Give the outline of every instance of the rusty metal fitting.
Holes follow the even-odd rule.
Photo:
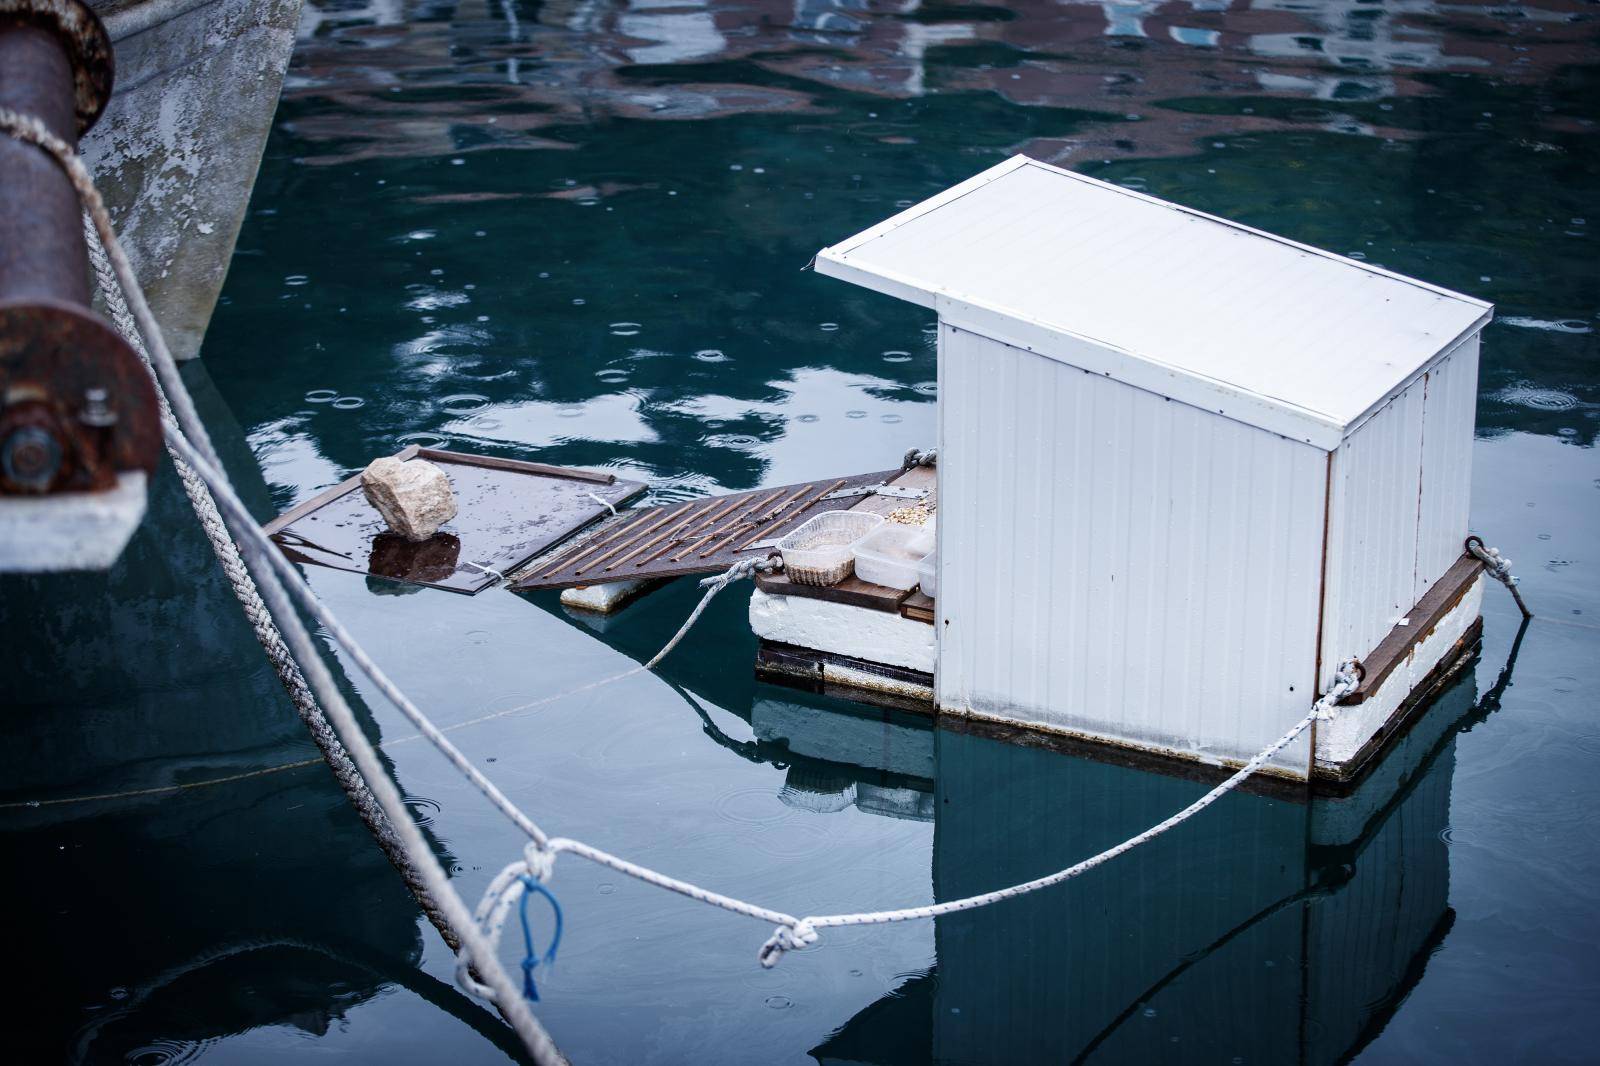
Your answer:
[[[47,484],[42,485],[37,465],[26,465],[27,476],[11,476],[0,470],[0,492],[91,491],[113,487],[117,471],[138,469],[153,473],[162,449],[154,384],[148,371],[113,328],[85,308],[50,302],[0,303],[0,448],[15,431],[25,428],[49,434],[60,448],[61,458]],[[43,447],[36,432],[17,439],[17,446]],[[24,449],[21,459],[38,453]]]
[[[47,401],[31,398],[8,403],[0,411],[0,486],[9,492],[31,494],[49,492],[71,478],[73,444],[63,431],[55,412]]]
[[[154,471],[162,441],[154,389],[149,373],[125,340],[90,308],[89,267],[77,192],[57,162],[33,145],[0,134],[0,494],[95,491],[114,488],[119,471]],[[53,134],[73,145],[103,110],[112,86],[111,42],[95,15],[79,0],[0,0],[0,106],[38,119]]]

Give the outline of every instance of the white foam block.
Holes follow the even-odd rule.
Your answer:
[[[560,595],[561,604],[572,608],[606,614],[616,611],[632,599],[646,591],[648,587],[658,583],[650,579],[636,579],[565,588]]]
[[[752,595],[749,611],[751,628],[757,636],[770,641],[867,660],[873,662],[933,673],[938,659],[934,626],[893,613],[804,597],[767,594],[758,589]]]

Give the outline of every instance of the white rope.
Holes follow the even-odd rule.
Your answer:
[[[907,451],[903,459],[902,470],[908,471],[917,466],[937,466],[937,449],[923,449],[912,448]]]
[[[657,653],[643,665],[642,670],[652,670],[673,651],[697,621],[716,594],[733,582],[750,577],[759,572],[772,573],[782,568],[781,557],[750,557],[735,563],[722,573],[700,581],[700,586],[708,590],[679,629]]]
[[[208,488],[191,467],[168,445],[167,449],[184,490],[228,582],[269,662],[336,780],[393,865],[401,873],[426,914],[453,949],[459,948],[459,940],[412,866],[407,862],[393,829],[328,722],[267,609],[233,539],[227,531]],[[85,240],[98,289],[117,330],[154,375],[152,360],[91,213],[84,209]],[[165,390],[157,379],[155,391],[165,435],[180,431]]]
[[[506,578],[505,574],[498,570],[472,561],[463,561],[463,565],[471,568],[492,578],[493,580],[492,585],[504,584]]]
[[[89,174],[71,146],[49,132],[38,119],[0,107],[0,129],[43,149],[67,174],[92,222],[156,373],[158,392],[164,386],[172,406],[162,414],[168,448],[202,480],[231,520],[246,564],[252,570],[266,611],[280,623],[289,651],[309,677],[309,688],[318,695],[356,768],[389,821],[407,860],[415,867],[432,901],[442,909],[462,941],[461,952],[486,979],[495,1003],[538,1063],[562,1063],[566,1061],[512,983],[458,895],[346,701],[271,569],[282,557],[234,493],[112,227],[108,213]],[[292,569],[291,588],[304,583]]]
[[[794,923],[782,923],[762,948],[760,962],[770,968],[786,952],[815,942],[820,928],[890,923],[929,918],[974,909],[1066,882],[1150,841],[1194,817],[1246,781],[1317,720],[1331,718],[1336,704],[1359,686],[1354,659],[1341,665],[1330,688],[1298,723],[1199,799],[1161,822],[1108,849],[1057,872],[1030,881],[985,893],[931,905],[886,911],[804,917]]]
[[[617,516],[619,512],[613,504],[591,491],[586,491],[585,495],[608,510],[613,517]]]
[[[1483,562],[1487,573],[1506,587],[1511,594],[1515,603],[1525,618],[1533,617],[1531,610],[1527,607],[1518,588],[1520,581],[1511,571],[1511,560],[1503,557],[1498,549],[1486,546],[1480,537],[1473,535],[1466,538],[1464,546],[1469,553]]]
[[[421,867],[462,932],[462,967],[479,969],[484,982],[465,974],[468,988],[495,1001],[540,1059],[542,1052],[560,1056],[508,981],[494,949],[510,906],[520,898],[512,888],[527,871],[544,880],[552,874],[555,856],[566,851],[640,880],[735,913],[774,923],[777,928],[758,953],[762,966],[771,967],[787,952],[815,943],[822,928],[910,921],[974,909],[1063,883],[1105,863],[1186,822],[1241,785],[1316,721],[1332,716],[1334,705],[1358,686],[1354,660],[1340,667],[1330,688],[1292,728],[1193,803],[1159,823],[1103,852],[1040,878],[962,899],[894,910],[799,917],[710,891],[574,840],[549,837],[466,760],[420,710],[390,681],[305,583],[303,577],[271,543],[233,491],[221,469],[178,431],[169,434],[169,446],[206,482],[257,573],[271,613],[284,619],[292,652],[303,662],[361,771],[411,851],[426,855]],[[473,914],[468,915],[381,764],[293,611],[277,575],[338,644],[444,755],[532,840],[523,859],[504,868]],[[782,566],[780,560],[751,557],[700,583],[708,590],[680,630],[642,670],[654,666],[675,647],[718,592],[734,581]],[[91,185],[85,194],[123,289],[137,295],[137,289]],[[151,343],[159,375],[175,382],[180,420],[194,410],[163,344]],[[83,170],[62,142],[56,141],[61,150],[51,149],[72,175]],[[148,314],[141,297],[135,301],[135,317],[143,329]],[[933,464],[933,453],[916,453],[915,464]],[[529,1024],[543,1037],[543,1044],[524,1033]],[[0,124],[18,118],[0,110]],[[160,336],[151,322],[146,335]]]

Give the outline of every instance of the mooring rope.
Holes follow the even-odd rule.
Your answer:
[[[752,557],[736,562],[721,574],[701,580],[698,584],[707,590],[680,628],[653,657],[641,666],[641,672],[652,670],[673,651],[697,621],[716,594],[733,582],[752,577],[757,573],[771,573],[782,569],[782,560],[776,556],[764,557]]]
[[[167,450],[188,499],[241,608],[296,711],[350,803],[415,896],[423,912],[454,951],[461,943],[413,865],[407,860],[394,831],[329,724],[270,615],[232,537],[228,533],[206,484],[168,443]],[[117,330],[153,374],[154,366],[137,320],[126,299],[100,231],[87,208],[84,213],[85,240],[98,289]],[[155,389],[164,433],[180,431],[171,404],[157,377]],[[278,768],[225,776],[218,783],[261,776]],[[176,790],[184,785],[155,790],[134,790],[134,795]],[[284,770],[307,764],[304,760],[283,765]]]
[[[49,150],[72,177],[108,251],[116,279],[133,303],[134,319],[149,341],[158,380],[176,395],[177,425],[166,419],[169,447],[205,483],[258,581],[267,611],[281,620],[291,654],[300,661],[357,766],[453,926],[461,930],[460,962],[464,986],[496,1003],[539,1061],[556,1061],[560,1056],[499,964],[495,947],[511,905],[524,900],[530,882],[544,883],[552,876],[556,856],[566,851],[642,881],[731,912],[773,923],[776,929],[757,955],[762,966],[771,967],[787,952],[814,944],[823,928],[922,920],[985,906],[1069,881],[1181,825],[1238,787],[1317,721],[1331,718],[1339,701],[1359,687],[1358,665],[1353,659],[1340,666],[1332,683],[1300,721],[1189,806],[1111,848],[1044,877],[956,900],[892,910],[799,917],[705,889],[575,840],[550,837],[466,760],[442,733],[377,666],[265,534],[236,495],[212,449],[129,268],[91,181],[70,148],[33,121],[0,109],[0,126]],[[286,587],[432,744],[531,840],[522,857],[499,874],[474,913],[469,915],[410,814],[294,611]],[[651,661],[606,682],[650,669],[675,647],[717,593],[733,581],[781,565],[778,560],[750,558],[701,583],[708,590],[681,629]],[[1495,553],[1497,576],[1515,591],[1508,564]],[[933,452],[907,455],[908,466],[937,461]],[[184,435],[191,423],[200,447]]]
[[[349,759],[387,821],[396,851],[415,872],[423,890],[419,900],[432,901],[444,914],[446,924],[461,940],[461,952],[495,992],[493,1001],[538,1063],[565,1063],[565,1058],[531,1012],[477,928],[372,745],[364,733],[271,569],[273,558],[282,558],[234,493],[113,228],[109,214],[87,170],[71,146],[50,132],[37,118],[0,107],[0,129],[45,151],[66,173],[91,220],[133,323],[142,337],[159,392],[167,393],[161,416],[168,448],[210,488],[216,521],[224,508],[234,520],[233,533],[244,565],[253,573],[264,619],[275,620],[290,655],[296,661],[309,691],[321,699],[324,723],[330,717],[344,750],[323,749],[338,777],[341,758]],[[304,583],[296,572],[291,585]]]
[[[1464,546],[1467,551],[1485,564],[1486,572],[1506,587],[1512,596],[1515,603],[1525,619],[1530,619],[1534,616],[1525,603],[1518,588],[1519,580],[1511,571],[1511,560],[1504,558],[1498,549],[1486,546],[1480,536],[1472,535],[1466,538]]]

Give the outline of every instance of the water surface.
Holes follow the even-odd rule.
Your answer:
[[[1488,590],[1483,655],[1355,796],[1313,802],[1276,791],[1232,796],[1182,831],[1070,885],[935,924],[837,931],[768,972],[754,963],[767,929],[566,859],[554,880],[569,923],[559,964],[542,979],[539,1014],[575,1062],[1376,1061],[1580,1061],[1600,1040],[1600,918],[1596,918],[1600,544],[1600,274],[1595,267],[1600,62],[1592,4],[1368,3],[577,3],[308,2],[299,49],[195,387],[237,479],[266,518],[410,441],[612,470],[647,482],[657,502],[886,466],[934,438],[934,357],[928,313],[802,270],[815,251],[1018,151],[1493,300],[1499,315],[1484,337],[1472,524],[1514,559],[1539,616],[1512,651],[1517,616],[1499,589]],[[495,1019],[452,987],[450,958],[330,782],[230,601],[171,476],[161,476],[150,522],[110,575],[0,580],[7,770],[0,830],[23,985],[10,1035],[29,1061],[251,1063],[314,1055],[366,1062],[503,1062],[518,1055]],[[753,681],[743,592],[720,599],[662,673],[460,730],[457,743],[548,827],[719,889],[799,913],[912,905],[1039,875],[1135,832],[1200,794],[1202,783],[986,739]],[[693,605],[683,581],[604,623],[566,615],[552,595],[459,597],[314,569],[307,577],[383,664],[444,725],[502,711],[648,657]],[[358,676],[349,681],[410,799],[471,899],[520,842]]]

